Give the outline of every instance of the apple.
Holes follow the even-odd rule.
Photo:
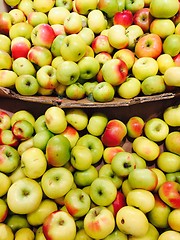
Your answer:
[[[180,66],[180,54],[177,54],[177,55],[173,57],[173,59],[175,66]]]
[[[127,177],[131,171],[135,169],[136,165],[135,164],[135,160],[132,154],[124,151],[125,152],[120,152],[115,155],[112,160],[111,165],[112,169],[117,176],[122,177]]]
[[[88,236],[84,229],[85,228],[80,228],[79,230],[78,228],[75,239],[78,240],[79,239],[80,240],[81,239],[92,240],[92,238]]]
[[[148,220],[146,216],[141,210],[136,208],[132,206],[124,206],[117,212],[116,219],[116,223],[118,228],[122,233],[130,235],[137,237],[140,237],[146,234],[148,230],[149,226],[149,224]],[[138,218],[138,222],[137,220]]]
[[[104,35],[100,35],[102,34],[95,36],[95,37],[92,42],[91,46],[95,54],[102,53],[100,52],[105,52],[111,54],[113,52],[114,48],[110,45],[109,41],[108,36]]]
[[[157,192],[156,194],[154,194],[155,201],[155,205],[153,209],[149,212],[147,213],[147,217],[150,223],[154,225],[157,228],[162,230],[168,227],[168,217],[171,211],[171,208],[166,204],[162,201]]]
[[[11,40],[17,37],[24,37],[29,40],[31,40],[31,33],[33,30],[33,26],[27,22],[20,22],[18,23],[17,23],[11,26],[10,30],[9,31],[9,36]]]
[[[161,152],[157,159],[157,164],[158,168],[162,170],[164,172],[170,173],[175,172],[180,170],[180,156],[174,153],[166,151],[162,152]]]
[[[36,78],[39,84],[42,88],[49,89],[55,89],[56,85],[57,87],[58,82],[56,77],[56,73],[57,73],[55,68],[53,66],[45,65],[41,67],[37,70],[36,74]]]
[[[48,164],[52,165],[50,166],[58,167],[63,166],[70,160],[70,156],[71,146],[69,140],[64,136],[60,134],[57,134],[49,139],[46,146],[46,156]]]
[[[136,138],[142,135],[143,133],[145,123],[142,117],[138,116],[133,116],[129,118],[126,124],[127,131],[127,135],[132,138]]]
[[[156,173],[158,180],[158,182],[155,189],[152,191],[157,192],[158,192],[160,186],[165,182],[166,182],[167,178],[165,173],[160,169],[156,167],[152,167],[151,170]]]
[[[79,188],[74,188],[76,189],[72,189],[65,195],[64,199],[64,203],[66,208],[70,214],[72,216],[76,218],[82,217],[86,215],[89,212],[91,204],[91,200],[88,194],[81,189]]]
[[[128,40],[128,47],[129,49],[134,51],[134,50],[136,43],[140,36],[142,36],[144,33],[141,27],[137,25],[133,24],[129,26],[126,30],[126,34],[128,38],[129,42]]]
[[[172,56],[168,54],[163,53],[165,54],[161,54],[157,59],[157,61],[160,73],[163,74],[164,74],[167,69],[171,67],[175,66],[175,62],[173,58],[174,57],[170,57]]]
[[[89,133],[95,136],[99,136],[103,134],[105,128],[108,121],[108,119],[107,115],[101,112],[97,112],[93,113],[90,117],[88,122],[87,129]]]
[[[159,239],[160,240],[164,240],[168,238],[169,239],[171,239],[178,240],[180,236],[180,233],[176,231],[170,230],[168,230],[160,234]]]
[[[51,63],[51,67],[52,66],[57,69],[58,66],[64,61],[62,57],[63,56],[55,56],[52,61]],[[59,85],[59,84],[58,83],[58,85]],[[57,87],[58,89],[58,86]]]
[[[70,161],[72,165],[75,169],[83,171],[84,170],[86,170],[91,166],[93,158],[91,151],[88,147],[79,145],[75,145],[71,150],[71,156]]]
[[[159,236],[159,233],[157,228],[155,227],[150,223],[149,222],[149,227],[147,232],[144,236],[140,237],[136,237],[132,236],[129,237],[129,240],[132,240],[145,239],[143,240],[148,239],[157,240]]]
[[[12,61],[13,62],[11,57],[10,54],[5,51],[0,49],[0,70],[2,69],[11,70],[12,65]]]
[[[44,192],[47,197],[51,199],[56,199],[65,195],[71,188],[73,184],[73,176],[71,172],[67,169],[64,167],[55,167],[47,170],[43,175],[41,179],[41,185]]]
[[[15,59],[19,57],[25,57],[26,59],[29,49],[30,51],[31,46],[31,42],[27,39],[24,37],[17,37],[13,39],[12,38],[11,45],[11,55],[13,59]]]
[[[81,58],[79,62],[78,61],[78,65],[80,73],[80,78],[87,80],[91,79],[96,76],[100,69],[100,65],[98,60],[95,58],[90,56],[86,56],[82,58]]]
[[[163,46],[163,52],[167,54],[168,54],[173,57],[177,55],[179,53],[180,49],[179,50],[180,35],[178,34],[170,34],[172,35],[168,35],[164,40],[162,48]]]
[[[74,218],[67,212],[66,212],[62,210],[58,210],[54,212],[53,212],[47,216],[42,226],[43,233],[46,239],[57,239],[57,237],[60,239],[64,239],[71,240],[75,239],[76,233],[76,226]]]
[[[76,12],[70,12],[70,14],[65,17],[64,22],[64,27],[66,34],[72,34],[79,33],[82,28],[83,28],[81,16]]]
[[[180,226],[179,222],[180,214],[180,209],[173,209],[170,213],[168,217],[168,223],[171,229],[178,232],[179,230],[180,232]]]
[[[103,143],[101,141],[97,136],[93,136],[93,135],[87,133],[87,134],[84,135],[79,138],[76,145],[84,146],[89,148],[91,151],[93,157],[92,162],[92,164],[94,164],[100,161],[102,157],[104,149]]]
[[[1,157],[0,166],[0,171],[5,174],[13,172],[18,166],[20,162],[20,157],[17,150],[14,147],[6,145],[0,145],[0,159]]]
[[[86,112],[83,109],[77,108],[73,109],[67,109],[65,112],[66,121],[77,130],[80,131],[84,130],[87,126],[88,122],[88,116]]]
[[[164,76],[162,75],[157,74],[152,76],[151,76],[144,79],[141,85],[141,90],[144,95],[150,95],[148,96],[160,93],[164,93],[166,90],[167,86],[164,80]]]
[[[104,82],[100,82],[95,86],[93,91],[92,92],[93,97],[95,101],[100,102],[109,102],[113,100],[114,99],[115,91],[114,87],[109,83],[107,82],[102,81]]]
[[[13,124],[13,125],[11,129],[15,137],[21,141],[23,141],[31,138],[34,132],[34,129],[32,125],[29,121],[25,120],[19,120],[17,121]]]
[[[180,22],[175,28],[175,34],[179,34],[180,30]]]
[[[18,230],[22,228],[29,228],[30,226],[30,224],[28,222],[26,217],[24,216],[26,215],[18,214],[11,214],[13,215],[9,215],[6,220],[6,224],[12,229],[13,233],[14,233]]]
[[[6,239],[10,240],[14,240],[14,234],[11,228],[5,223],[0,223],[0,228],[1,236],[2,240],[3,238]]]
[[[78,80],[80,75],[80,71],[79,67],[77,63],[73,61],[71,61],[65,60],[67,61],[63,61],[57,68],[56,73],[56,77],[58,82],[64,85],[70,85],[74,83]]]
[[[92,93],[94,89],[94,88],[98,83],[98,81],[94,80],[96,81],[91,80],[93,81],[88,82],[90,81],[85,82],[83,85],[85,92],[85,96],[86,94],[87,98],[91,98],[92,97]]]
[[[7,192],[12,182],[11,181],[10,177],[5,174],[6,173],[0,172],[0,178],[2,185],[1,189],[0,190],[0,197],[3,197]]]
[[[178,127],[180,125],[179,121],[179,117],[178,117],[180,113],[180,105],[176,105],[174,106],[170,106],[166,108],[163,114],[163,118],[168,125],[174,127]],[[177,118],[175,117],[176,115],[177,117]]]
[[[85,231],[88,235],[89,236],[94,239],[103,239],[113,232],[113,231],[115,227],[115,220],[113,215],[111,211],[107,208],[103,206],[96,206],[92,208],[91,208],[84,218],[84,229]]]
[[[90,46],[92,42],[95,37],[95,35],[93,31],[91,31],[93,30],[87,27],[83,27],[79,32],[78,35],[80,35],[82,39],[83,39],[88,46]]]
[[[34,126],[35,133],[37,133],[43,130],[48,130],[46,123],[46,121],[45,114],[43,114],[41,115],[35,119],[35,121],[33,126]]]
[[[144,126],[144,132],[147,138],[155,142],[160,142],[164,140],[165,140],[169,133],[169,127],[167,123],[163,120],[160,118],[154,117],[148,120],[147,120]]]
[[[133,52],[134,51],[129,50],[131,49],[125,48],[123,49],[118,50],[114,53],[113,58],[117,58],[123,60],[126,64],[128,68],[129,71],[132,67],[135,61],[135,56]]]
[[[9,34],[10,28],[12,27],[11,16],[8,12],[1,12],[0,15],[0,24],[1,22],[0,27],[1,25],[0,29],[0,33],[5,35],[8,36]]]
[[[126,203],[126,199],[124,194],[119,190],[118,192],[117,190],[117,194],[115,199],[108,207],[108,209],[112,211],[113,215],[116,216],[118,211],[123,207],[127,205]],[[115,230],[118,230],[116,226]]]
[[[127,235],[123,233],[117,228],[115,228],[114,231],[105,238],[103,239],[105,240],[109,240],[118,239],[127,240],[128,239]]]
[[[6,219],[8,215],[8,207],[5,201],[6,200],[0,199],[0,223],[4,222]]]
[[[11,126],[13,126],[13,124],[17,121],[21,120],[25,120],[29,121],[32,125],[33,126],[34,126],[35,120],[35,118],[32,113],[26,110],[19,110],[15,112],[11,117]]]
[[[174,33],[175,31],[175,25],[171,19],[154,19],[151,23],[150,28],[150,32],[156,34],[157,34],[163,39],[164,39],[168,36]]]
[[[4,111],[5,110],[0,110],[0,131],[7,129],[10,129],[11,125],[11,117],[8,112]]]
[[[10,53],[11,45],[11,41],[9,37],[5,35],[0,33],[0,47],[1,45],[0,49],[6,51],[8,53]]]
[[[31,12],[27,17],[27,19],[28,23],[29,23],[34,27],[40,24],[48,24],[48,18],[46,14],[42,12],[36,12],[35,11]]]
[[[64,35],[65,37],[66,33],[64,27],[64,25],[62,24],[56,23],[58,24],[52,24],[51,26],[53,29],[56,37],[59,35]]]
[[[132,2],[133,1],[127,0],[125,2],[125,8],[130,11],[134,14],[135,13],[140,9],[144,8],[144,0],[136,0]]]
[[[133,13],[129,10],[122,10],[124,11],[120,11],[116,12],[114,16],[113,17],[113,24],[115,25],[119,24],[117,25],[121,25],[125,27],[126,28],[130,26],[131,24],[132,26],[133,20]]]
[[[151,170],[152,169],[146,168],[144,169],[134,169],[129,173],[128,178],[129,183],[132,189],[136,189],[138,188],[150,191],[152,191],[154,190],[156,186],[158,181],[156,173]]]
[[[139,156],[137,153],[133,152],[132,153],[132,154],[135,160],[136,168],[146,168],[147,166],[146,160]]]
[[[10,187],[7,194],[7,202],[9,209],[13,212],[17,214],[27,214],[31,212],[36,210],[41,202],[43,193],[42,192],[41,185],[40,187],[39,183],[32,179],[28,178],[25,177],[25,178],[20,179],[13,183]],[[27,209],[27,205],[28,203],[28,207]]]
[[[81,188],[82,187],[90,186],[93,181],[98,177],[98,171],[95,166],[91,165],[88,169],[82,171],[78,170],[75,170],[74,175],[73,173],[74,179],[74,181],[77,186]]]
[[[16,78],[15,83],[15,88],[19,94],[26,96],[32,96],[36,94],[38,92],[39,86],[37,79],[33,76],[29,74],[23,74],[25,75],[21,75]]]
[[[38,240],[46,240],[43,232],[42,225],[40,225],[37,229],[35,233],[35,239]]]
[[[34,0],[34,10],[37,11],[46,13],[50,11],[51,7],[52,9],[55,4],[55,1],[53,0],[48,0],[46,4],[40,0]]]
[[[87,1],[79,0],[75,0],[75,2],[74,0],[75,8],[79,14],[84,15],[88,15],[89,12],[97,8],[98,0],[94,0],[89,2]]]
[[[150,11],[151,15],[155,18],[170,18],[174,16],[178,11],[179,7],[179,1],[177,0],[169,1],[171,0],[162,0],[164,1],[156,0],[152,0],[150,4]],[[163,5],[163,8],[161,8],[159,7]]]
[[[30,13],[34,11],[33,5],[33,1],[31,0],[21,0],[17,6],[18,9],[22,11],[25,15],[27,17]]]
[[[145,35],[140,37],[137,42],[135,46],[135,53],[138,58],[145,57],[150,57],[156,59],[162,52],[163,48],[163,44],[162,40],[159,35],[158,35],[154,33],[149,33]]]
[[[137,25],[142,28],[142,29],[144,33],[149,32],[151,23],[153,20],[153,18],[151,14],[150,13],[150,9],[147,7],[143,7],[145,8],[140,9],[134,13],[133,18],[133,23]]]
[[[15,147],[17,147],[19,143],[19,139],[14,135],[11,129],[3,129],[5,130],[1,130],[0,133],[0,143],[1,145],[5,145]]]
[[[166,148],[168,151],[178,155],[180,155],[179,146],[180,136],[180,132],[178,131],[173,131],[171,132],[167,135],[167,136],[165,140],[165,144]]]
[[[146,214],[147,213],[151,211],[154,207],[155,203],[155,200],[153,195],[150,191],[142,189],[135,189],[131,191],[127,194],[126,201],[127,205],[130,206],[137,207],[135,208],[139,209]]]
[[[158,157],[160,153],[160,149],[159,145],[155,142],[151,140],[144,136],[140,136],[136,138],[135,138],[132,144],[132,147],[134,151],[135,152],[141,157],[147,161],[153,161]]]
[[[27,219],[28,223],[32,226],[37,226],[42,225],[46,217],[53,212],[58,210],[57,204],[52,200],[50,199],[43,199],[38,208],[34,211],[28,214],[27,215]]]
[[[106,147],[104,150],[103,155],[103,159],[107,164],[112,162],[113,157],[118,153],[120,152],[124,152],[125,150],[120,146],[116,146],[114,147]]]
[[[50,49],[53,56],[54,57],[60,56],[60,49],[62,42],[66,35],[67,34],[63,33],[58,35],[57,35],[53,41],[51,45],[51,48]],[[53,59],[54,61],[54,58]],[[52,63],[51,64],[52,66]]]
[[[21,75],[30,75],[35,76],[36,71],[34,66],[27,58],[23,57],[20,57],[14,60],[13,61],[12,65],[12,69],[16,74],[16,75],[20,76]]]
[[[119,146],[122,142],[127,133],[127,129],[125,124],[120,120],[116,119],[112,119],[110,120],[109,120],[104,131],[104,132],[101,137],[101,140],[104,145],[108,147]]]
[[[111,45],[112,46],[117,49],[122,49],[128,46],[128,42],[129,40],[127,36],[126,35],[126,28],[122,25],[116,24],[118,25],[114,25],[109,28],[108,33],[108,38],[109,42]]]
[[[68,125],[65,130],[60,134],[64,136],[69,140],[71,147],[72,149],[76,144],[80,136],[78,131],[73,127],[69,125]]]
[[[90,196],[92,201],[97,205],[103,206],[107,206],[111,204],[115,199],[117,194],[117,189],[116,187],[110,178],[106,177],[98,177],[91,183],[90,188]]]
[[[124,194],[125,197],[127,197],[128,193],[133,190],[130,185],[129,180],[128,182],[128,178],[124,179],[124,181],[122,183],[121,189],[123,194]]]
[[[22,228],[17,230],[15,234],[15,238],[18,240],[23,240],[24,236],[28,237],[29,240],[33,240],[35,236],[35,235],[32,229],[31,229],[27,227],[26,228]]]
[[[117,175],[112,169],[112,165],[110,164],[104,164],[99,170],[99,177],[106,177],[108,178],[113,182],[117,189],[119,189],[121,186],[123,181],[122,177]]]
[[[138,78],[131,77],[127,77],[125,81],[123,83],[118,86],[117,91],[118,95],[123,98],[126,99],[130,99],[135,97],[138,96],[141,91],[141,84],[140,80],[136,79]]]
[[[84,87],[81,83],[77,82],[74,83],[67,86],[65,91],[66,95],[66,97],[72,100],[79,100],[84,98],[85,96],[85,91]]]
[[[44,66],[45,65],[50,65],[52,61],[53,57],[51,51],[45,47],[39,46],[32,46],[28,53],[27,57],[30,62],[34,65],[34,64],[40,67]]]
[[[67,60],[77,62],[85,55],[86,51],[86,44],[84,40],[77,34],[71,34],[67,36],[64,39],[60,48],[60,52],[64,60]]]
[[[98,3],[97,8],[107,15],[108,18],[113,18],[113,17],[118,10],[119,10],[119,6],[118,1],[112,0],[114,1],[103,0],[99,0]]]
[[[55,24],[60,24],[64,25],[65,18],[69,16],[70,12],[67,8],[65,8],[62,6],[53,6],[55,7],[51,8],[47,14],[48,18],[48,21],[51,26]]]
[[[180,83],[179,85],[178,79],[176,75],[177,73],[178,75],[180,71],[180,67],[178,66],[173,66],[169,68],[165,71],[164,76],[164,80],[167,86],[172,86],[179,87]],[[170,76],[171,74],[171,78]]]
[[[1,77],[0,87],[9,88],[11,89],[14,88],[16,77],[17,79],[17,74],[13,71],[11,70],[3,69],[1,70],[0,71],[0,79]]]

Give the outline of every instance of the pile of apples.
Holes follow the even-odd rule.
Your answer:
[[[70,109],[62,109],[56,106],[50,106],[41,115],[36,117],[30,112],[26,110],[18,110],[13,115],[1,108],[0,113],[0,240],[26,240],[80,240],[84,239],[127,240],[180,240],[180,140],[180,104],[166,107],[161,115],[145,119],[137,115],[128,118],[126,122],[116,118],[110,118],[104,113],[96,111],[90,115],[83,109],[78,108]]]
[[[92,0],[3,0],[10,7],[9,12],[0,12],[0,86],[12,89],[23,96],[36,96],[40,95],[65,97],[69,99],[76,100],[87,98],[93,101],[102,102],[112,101],[116,97],[127,99],[145,95],[149,96],[166,92],[179,90],[180,84],[180,1],[174,0]]]

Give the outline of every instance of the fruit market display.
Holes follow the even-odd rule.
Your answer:
[[[5,4],[9,7],[8,12],[0,11],[0,87],[10,89],[23,96],[56,96],[67,99],[74,100],[86,99],[96,102],[110,102],[116,97],[120,99],[132,99],[138,96],[150,96],[168,92],[179,91],[180,81],[180,1],[174,0],[92,0],[4,0]]]
[[[166,107],[161,113],[146,119],[137,114],[130,117],[125,121],[119,118],[113,118],[99,110],[90,114],[83,109],[77,108],[62,109],[57,106],[49,106],[44,112],[37,116],[26,110],[18,110],[12,113],[2,109],[0,111],[0,240],[58,240],[104,239],[109,240],[180,240],[180,234],[180,117],[180,103]]]

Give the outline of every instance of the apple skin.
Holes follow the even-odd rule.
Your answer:
[[[127,77],[125,81],[121,84],[118,86],[117,91],[118,95],[123,98],[126,99],[131,99],[137,96],[138,96],[141,91],[141,84],[140,80],[136,79],[138,78],[131,77]]]
[[[113,120],[109,120],[104,131],[104,132],[101,137],[101,140],[104,145],[108,147],[114,147],[120,145],[122,142],[127,133],[127,129],[125,124],[121,121],[117,119],[111,119]]]
[[[82,131],[83,130],[87,127],[88,121],[88,116],[86,112],[82,109],[78,108],[74,109],[69,109],[65,111],[65,113],[66,121],[78,131]]]
[[[169,54],[164,54],[166,53],[162,54],[157,58],[158,68],[159,66],[159,72],[162,74],[164,74],[166,70],[170,67],[176,66],[175,61]]]
[[[10,55],[10,54],[5,51],[0,49],[0,70],[3,69],[10,70],[12,66],[13,61]]]
[[[73,127],[71,125],[67,125],[66,129],[60,134],[64,136],[69,140],[71,147],[72,149],[76,144],[80,136],[79,137],[79,132]]]
[[[17,92],[21,95],[26,96],[32,96],[36,94],[37,94],[39,87],[39,85],[37,79],[33,76],[29,74],[23,74],[25,75],[21,75],[16,78],[15,83],[15,88]]]
[[[115,91],[114,87],[109,83],[104,81],[100,82],[94,87],[94,88],[92,92],[93,98],[95,101],[100,102],[109,102],[113,100],[114,99]]]
[[[27,19],[28,23],[29,23],[34,27],[40,24],[44,24],[42,23],[47,24],[48,22],[48,18],[46,14],[42,12],[36,12],[34,11],[30,13],[27,17]]]
[[[141,27],[137,25],[134,24],[130,26],[126,29],[126,35],[127,35],[129,39],[128,48],[134,52],[135,47],[136,43],[139,38],[140,37],[144,35],[144,33]]]
[[[11,118],[9,114],[5,111],[4,110],[0,110],[0,131],[7,129],[10,129],[11,125],[11,119],[10,121]]]
[[[131,24],[132,26],[133,20],[133,15],[131,11],[129,10],[125,10],[115,13],[115,15],[113,17],[113,23],[114,25],[117,24],[124,26],[126,28],[130,26]]]
[[[0,190],[0,197],[3,197],[7,192],[12,182],[10,177],[6,175],[6,174],[1,172],[0,174],[0,178],[2,185],[1,189]]]
[[[170,213],[168,217],[168,223],[172,230],[179,232],[180,230],[179,217],[180,219],[180,209],[173,209]]]
[[[22,141],[26,140],[32,137],[33,133],[34,133],[34,129],[31,123],[26,120],[19,120],[17,121],[13,124],[12,129],[11,127],[13,133],[16,137],[18,139]]]
[[[105,162],[106,164],[107,162],[107,164],[112,162],[113,157],[119,152],[123,152],[125,151],[122,147],[118,146],[114,146],[116,147],[106,147],[104,150],[103,154],[103,158]]]
[[[176,209],[180,208],[180,195],[178,191],[179,191],[179,183],[172,181],[167,181],[161,185],[158,192],[160,197],[162,201],[172,208],[175,209]]]
[[[28,53],[27,57],[30,62],[40,67],[41,67],[45,65],[50,65],[52,61],[53,56],[52,55],[51,51],[48,49],[44,47],[40,46],[32,46]]]
[[[112,18],[118,10],[119,6],[117,1],[113,0],[112,1],[104,0],[99,0],[98,3],[97,8],[101,10],[103,12],[107,14],[108,18]]]
[[[102,135],[107,124],[108,120],[108,118],[106,114],[99,112],[95,112],[97,113],[93,113],[91,117],[90,117],[88,122],[87,129],[89,133],[95,136],[98,136]]]
[[[152,167],[151,170],[156,173],[158,180],[158,182],[155,189],[154,188],[153,192],[157,193],[159,189],[159,188],[162,184],[162,183],[166,182],[167,178],[166,174],[161,170],[160,169],[156,167]]]
[[[15,234],[15,238],[17,239],[21,239],[20,240],[25,236],[31,240],[33,240],[35,236],[35,234],[33,230],[28,227],[23,227],[25,228],[18,229]]]
[[[10,28],[11,28],[12,24],[11,19],[11,15],[9,13],[5,12],[1,12],[0,15],[0,24],[1,22],[0,27],[1,25],[0,29],[0,33],[5,35],[8,36]]]
[[[168,36],[172,34],[174,34],[175,30],[175,25],[171,19],[154,19],[151,23],[150,28],[150,32],[156,34],[157,34],[162,38],[160,39],[164,39]]]
[[[80,83],[78,82],[74,82],[76,83],[73,83],[67,86],[65,91],[66,95],[67,98],[73,100],[79,100],[84,98],[85,96],[85,91],[84,86]]]
[[[177,55],[173,57],[173,59],[175,66],[180,66],[180,54],[177,54]]]
[[[133,16],[133,23],[141,27],[144,33],[148,32],[150,28],[151,23],[153,20],[153,18],[151,14],[150,13],[150,9],[146,7],[145,7],[141,9],[137,10]]]
[[[97,8],[98,0],[94,0],[89,2],[85,2],[82,0],[75,0],[75,2],[74,0],[75,8],[79,14],[86,15],[90,12],[88,11],[90,11]]]
[[[172,34],[171,34],[166,37],[163,42],[163,52],[167,54],[168,54],[173,57],[177,55],[178,54],[179,54],[180,49],[179,45],[180,41],[180,35],[178,34],[174,34],[176,33]]]
[[[1,145],[5,145],[9,146],[16,147],[19,145],[19,140],[13,133],[11,129],[4,129],[6,130],[1,130],[0,133],[0,143]]]
[[[55,2],[54,0],[49,0],[45,5],[42,1],[38,0],[34,0],[34,4],[33,7],[34,5],[34,10],[37,11],[43,12],[46,13],[50,11],[51,8],[52,10],[53,6],[54,8]]]
[[[180,121],[179,115],[180,117],[180,103],[179,105],[171,106],[167,107],[164,112],[163,114],[163,118],[168,125],[172,127],[176,127],[180,126],[180,122],[179,119]]]
[[[8,209],[6,202],[2,199],[0,199],[0,223],[4,222],[6,219],[8,215],[9,210]]]
[[[0,42],[1,46],[0,44],[2,50],[7,51],[5,52],[10,53],[11,47],[11,41],[9,37],[5,35],[0,33]]]
[[[33,26],[27,22],[21,22],[17,23],[13,25],[12,26],[9,31],[9,36],[11,40],[17,37],[24,37],[28,39],[29,40],[31,40],[31,33],[33,29]]]
[[[25,57],[26,59],[29,49],[30,51],[31,46],[31,42],[27,39],[24,37],[18,37],[14,38],[11,42],[11,54],[13,59],[15,59],[19,57]]]
[[[178,155],[180,155],[180,151],[179,147],[180,141],[180,132],[178,131],[173,131],[169,133],[165,140],[165,145],[167,150]]]
[[[132,138],[134,138],[138,137],[142,135],[145,123],[143,119],[144,118],[142,118],[138,116],[132,116],[134,117],[130,117],[128,120],[126,124],[127,130],[127,135]]]
[[[129,71],[132,67],[135,61],[135,57],[134,52],[127,48],[125,48],[123,49],[118,50],[114,53],[113,58],[119,58],[125,62],[128,68]]]
[[[9,215],[6,221],[6,224],[12,229],[14,233],[18,230],[22,228],[30,227],[30,225],[27,220],[27,219],[24,215],[16,214],[12,214],[14,215]]]
[[[108,210],[109,208],[112,212],[114,216],[116,216],[118,211],[123,207],[127,205],[126,201],[126,197],[125,196],[121,191],[117,191],[117,194],[115,199],[109,207],[108,205]]]
[[[163,75],[159,75],[157,74],[153,76],[150,76],[144,79],[141,85],[141,89],[143,94],[147,96],[163,93],[166,91],[167,85],[165,83]]]
[[[102,52],[106,52],[110,54],[112,53],[114,49],[110,44],[108,38],[109,37],[105,35],[101,35],[102,34],[95,36],[95,37],[92,42],[91,45],[92,48],[95,54],[101,53]]]
[[[8,237],[8,240],[13,240],[14,238],[14,234],[12,230],[8,225],[4,223],[0,223],[0,228],[1,236],[2,238],[7,239]]]
[[[179,7],[179,1],[177,0],[169,1],[171,0],[166,1],[168,0],[159,1],[161,0],[152,0],[150,4],[150,12],[153,17],[158,18],[170,18],[174,16],[178,11]],[[161,8],[159,7],[163,5],[165,7]]]
[[[160,234],[159,239],[158,237],[159,240],[172,239],[178,240],[180,236],[180,233],[176,231],[172,230],[168,230]]]
[[[118,25],[112,25],[108,30],[108,38],[110,45],[114,47],[116,49],[122,49],[127,47],[129,42],[129,40],[127,36],[126,35],[126,28],[122,25],[116,24]]]
[[[157,164],[158,168],[162,170],[163,172],[167,173],[171,173],[176,172],[180,170],[180,156],[174,153],[168,152],[169,151],[165,151],[161,153],[160,154],[157,159]]]
[[[169,68],[165,71],[164,76],[164,81],[167,86],[179,87],[180,85],[178,81],[177,75],[175,74],[179,74],[180,70],[180,67],[178,66],[173,66]]]

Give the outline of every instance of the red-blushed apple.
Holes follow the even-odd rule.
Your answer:
[[[48,18],[46,14],[42,12],[38,12],[35,11],[31,12],[27,17],[27,19],[28,23],[29,23],[34,27],[40,24],[47,24],[48,22]]]
[[[10,114],[4,110],[0,110],[0,131],[7,129],[10,129],[11,125],[11,119],[10,121],[11,117]]]
[[[108,205],[108,209],[112,211],[113,215],[116,216],[116,215],[119,210],[120,209],[128,204],[126,204],[126,199],[124,194],[120,191],[118,191],[115,199],[109,207]]]
[[[132,116],[134,117],[130,117],[127,122],[126,124],[127,130],[127,135],[132,138],[135,138],[141,136],[143,133],[143,131],[145,123],[142,117],[136,116]]]
[[[33,133],[34,133],[34,129],[31,123],[26,120],[18,120],[20,121],[16,121],[13,125],[11,129],[12,129],[12,131],[16,138],[20,140],[21,141],[26,140],[32,137]]]
[[[162,40],[159,36],[159,35],[151,33],[148,33],[148,34],[141,36],[138,40],[135,46],[135,54],[138,58],[143,57],[151,57],[155,59],[162,53],[163,48],[163,44]]]
[[[65,130],[60,134],[64,136],[69,140],[71,147],[72,149],[76,144],[80,136],[79,137],[79,132],[73,127],[70,125],[68,125]]]
[[[108,208],[101,206],[96,206],[92,208],[91,208],[84,218],[84,227],[85,231],[88,235],[89,236],[94,239],[102,239],[106,237],[111,233],[112,233],[115,227],[115,220],[113,214]]]
[[[29,49],[30,51],[31,45],[31,44],[29,40],[24,37],[18,37],[14,38],[11,42],[11,54],[13,59],[15,59],[19,57],[25,57],[26,59]]]
[[[132,67],[135,61],[135,57],[134,52],[127,48],[125,48],[123,49],[118,50],[114,53],[113,58],[117,59],[116,58],[123,60],[126,64],[128,68],[129,71]]]
[[[130,235],[137,237],[141,237],[145,235],[147,232],[149,227],[149,223],[147,218],[145,214],[139,209],[136,208],[132,206],[124,206],[117,212],[116,219],[116,223],[119,230],[124,233]],[[138,222],[137,220],[138,218]]]
[[[3,129],[5,130],[1,130],[0,133],[0,143],[1,145],[5,145],[9,146],[16,147],[19,145],[19,140],[13,133],[11,129]]]
[[[136,189],[138,188],[150,191],[153,191],[155,189],[158,182],[157,174],[150,169],[146,168],[144,169],[134,169],[129,173],[128,177],[128,181],[132,189]]]
[[[8,36],[10,28],[11,28],[12,24],[11,19],[11,15],[9,13],[5,12],[1,12],[0,15],[0,33]]]
[[[166,203],[169,206],[174,209],[176,209],[180,208],[180,198],[179,187],[179,183],[172,181],[167,181],[161,185],[158,191],[160,197],[162,201]]]
[[[133,20],[133,15],[131,11],[129,10],[125,10],[115,13],[115,15],[113,17],[113,23],[114,25],[118,24],[124,26],[126,28],[130,26],[131,24],[132,26]]]
[[[150,25],[153,20],[153,18],[150,13],[150,9],[148,8],[143,8],[139,10],[134,14],[133,19],[133,23],[141,27],[144,33],[148,32],[150,28]]]
[[[158,194],[159,193],[154,193],[155,203],[154,207],[151,211],[147,213],[147,217],[150,223],[154,225],[156,228],[160,229],[164,229],[168,227],[168,217],[171,211],[171,208],[166,204],[162,201]]]
[[[177,54],[177,55],[173,57],[173,58],[175,65],[176,66],[180,66],[180,54]]]
[[[97,35],[92,42],[91,46],[95,54],[97,54],[101,52],[106,52],[110,54],[112,53],[114,49],[110,44],[108,38],[108,36],[102,35]]]
[[[119,146],[115,146],[113,147],[106,147],[104,150],[103,154],[103,158],[106,164],[107,163],[111,163],[114,156],[119,152],[123,152],[126,151],[122,148],[124,147]]]
[[[6,200],[4,200],[0,198],[0,223],[4,222],[5,221],[7,217],[9,212],[8,207],[5,201]]]
[[[127,129],[125,124],[120,120],[116,119],[111,119],[113,120],[109,120],[104,131],[104,132],[101,137],[101,140],[104,145],[108,147],[112,147],[119,146],[122,142],[127,133]]]
[[[26,110],[19,110],[15,112],[11,117],[11,125],[12,127],[14,123],[19,120],[25,120],[29,121],[34,127],[35,119],[35,118],[31,112]]]
[[[40,67],[41,67],[45,65],[50,65],[52,61],[53,56],[52,55],[51,51],[48,49],[44,47],[40,46],[32,46],[28,53],[27,57],[30,62]]]
[[[58,239],[74,240],[76,235],[76,226],[74,218],[68,213],[64,211],[60,210],[56,210],[58,211],[53,212],[47,216],[42,226],[43,232],[46,239],[55,239],[60,238]]]
[[[66,35],[66,34],[63,24],[52,24],[51,26],[53,29],[56,37],[59,35]]]

